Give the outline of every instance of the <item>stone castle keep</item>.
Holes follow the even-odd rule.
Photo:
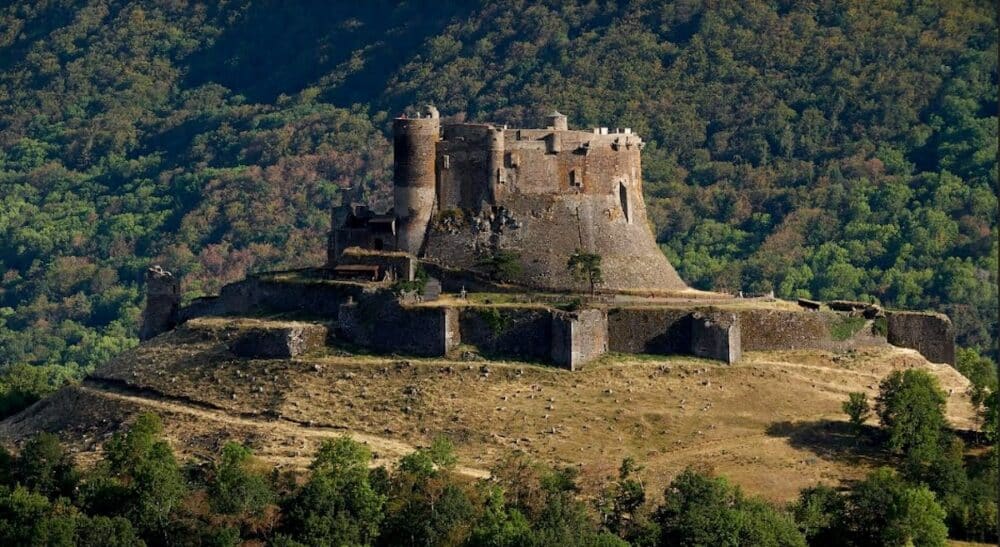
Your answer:
[[[198,317],[254,318],[252,329],[234,327],[228,351],[247,358],[286,358],[332,346],[359,347],[379,353],[452,358],[464,354],[552,363],[573,370],[610,353],[698,356],[735,364],[744,351],[811,349],[837,350],[889,344],[916,349],[931,361],[954,363],[954,330],[949,319],[941,314],[893,311],[863,302],[792,302],[697,291],[687,287],[658,247],[648,224],[642,192],[641,138],[627,129],[569,130],[566,117],[555,111],[540,129],[513,129],[492,124],[442,123],[437,110],[427,106],[419,117],[398,117],[394,122],[394,207],[381,213],[349,202],[333,212],[326,265],[310,269],[259,274],[224,287],[218,296],[197,299],[182,307],[178,279],[156,266],[147,274],[147,302],[141,335],[145,340]],[[578,251],[599,255],[603,277],[595,295],[566,268],[569,257]],[[501,283],[483,269],[492,258],[502,255],[518,264]]]
[[[602,256],[603,288],[608,291],[679,291],[687,288],[656,244],[648,223],[643,199],[640,156],[644,141],[628,129],[609,131],[606,127],[585,131],[569,130],[566,116],[556,112],[548,116],[543,129],[514,129],[488,124],[441,124],[437,110],[427,106],[422,117],[394,119],[394,209],[386,214],[375,214],[364,208],[353,207],[343,225],[332,232],[329,247],[330,263],[337,263],[345,249],[352,247],[374,250],[402,251],[448,268],[469,270],[500,250],[518,253],[523,271],[512,282],[534,289],[569,290],[582,288],[569,274],[565,264],[576,248]]]

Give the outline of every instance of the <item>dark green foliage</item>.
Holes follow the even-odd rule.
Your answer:
[[[997,443],[998,426],[1000,426],[1000,392],[994,391],[985,399],[982,412],[983,422],[982,431],[989,443]]]
[[[945,397],[934,377],[922,370],[911,369],[904,372],[894,372],[882,381],[876,408],[886,432],[885,447],[891,452],[901,456],[900,469],[910,485],[916,485],[933,493],[936,503],[946,516],[947,528],[952,537],[977,540],[995,540],[996,536],[997,474],[994,448],[983,455],[969,455],[963,442],[949,430],[944,414]],[[985,437],[991,437],[989,426],[987,422],[983,428]],[[847,407],[854,403],[854,393],[851,400],[845,403],[845,412],[850,412]],[[981,407],[988,408],[991,394]],[[872,527],[888,526],[877,521]],[[800,526],[809,519],[799,518]]]
[[[837,321],[830,325],[830,334],[832,339],[836,341],[844,341],[851,338],[866,325],[866,320],[861,317],[855,317],[846,316],[839,317]]]
[[[603,276],[601,268],[601,264],[602,260],[600,255],[576,249],[567,262],[567,268],[575,280],[579,282],[588,282],[591,294],[595,292],[596,286],[603,282]]]
[[[508,506],[505,500],[502,489],[495,487],[486,487],[483,495],[483,505],[482,516],[478,519],[466,544],[472,547],[517,547],[531,544],[533,531],[529,522],[519,510]]]
[[[384,496],[372,486],[368,466],[371,455],[366,447],[346,437],[324,442],[311,465],[311,473],[308,482],[284,504],[284,520],[281,532],[290,538],[305,545],[371,545],[378,535],[383,517]]]
[[[646,499],[645,488],[636,474],[643,469],[631,458],[625,458],[619,468],[618,481],[605,490],[598,500],[597,507],[604,527],[610,532],[634,545],[655,545],[659,538],[660,532],[656,524],[650,519],[645,507]]]
[[[879,336],[884,337],[888,337],[888,320],[884,317],[878,317],[873,320],[872,327],[873,333]]]
[[[475,308],[476,313],[484,320],[494,334],[494,335],[498,335],[502,332],[508,321],[507,317],[502,313],[498,307],[488,306],[484,306]]]
[[[419,294],[423,292],[426,286],[429,277],[425,270],[420,265],[416,269],[413,280],[399,280],[394,284],[393,289],[396,294],[401,294],[404,292],[410,292],[414,291]]]
[[[230,442],[223,447],[220,461],[216,464],[215,473],[208,490],[213,510],[223,514],[246,516],[260,515],[268,505],[275,501],[275,495],[266,478],[260,471],[253,468],[252,452],[247,448],[237,443]]]
[[[792,509],[798,525],[812,546],[907,546],[944,546],[948,530],[944,522],[945,512],[935,500],[935,496],[927,487],[908,484],[890,469],[882,468],[872,473],[848,492],[842,494],[828,487],[818,487],[804,490]]]
[[[974,348],[958,348],[955,368],[967,378],[971,384],[969,393],[974,405],[981,408],[989,394],[998,391],[998,376],[996,363],[991,359],[982,355]]]
[[[468,492],[452,479],[446,469],[455,463],[452,445],[440,438],[430,449],[416,451],[402,458],[398,467],[389,480],[385,523],[378,544],[391,545],[457,545],[471,533],[475,508]]]
[[[789,515],[783,513],[761,501],[745,498],[738,487],[731,486],[725,479],[706,476],[688,469],[674,479],[664,493],[664,502],[657,510],[654,518],[661,529],[661,545],[702,545],[735,546],[742,545],[805,546],[805,539]]]
[[[187,493],[187,487],[178,464],[168,443],[162,439],[162,425],[159,417],[151,414],[142,414],[126,433],[117,433],[105,446],[106,460],[84,487],[85,506],[97,514],[125,516],[147,541],[164,542],[171,532],[169,524]]]
[[[924,546],[943,546],[947,537],[947,529],[944,522],[945,512],[935,500],[934,494],[925,487],[914,487],[907,484],[890,469],[881,469],[871,474],[865,481],[854,487],[847,499],[843,521],[847,535],[854,545],[903,546],[907,545]]]
[[[68,504],[64,498],[52,501],[40,492],[32,492],[21,486],[11,489],[0,486],[0,545],[19,545],[101,547],[138,547],[146,544],[137,536],[128,520],[119,517],[111,518],[99,516],[89,517],[80,513],[76,508]]]
[[[798,499],[792,506],[791,510],[798,527],[811,547],[833,547],[842,545],[844,540],[841,529],[844,525],[842,521],[845,508],[845,497],[829,486],[821,485],[802,490]]]
[[[492,280],[499,282],[508,282],[522,273],[521,254],[510,250],[498,249],[489,257],[480,261],[477,266],[485,268]]]
[[[876,411],[888,433],[887,447],[893,452],[906,455],[909,460],[916,462],[927,462],[933,460],[939,452],[942,440],[942,430],[947,424],[944,414],[945,396],[934,377],[924,370],[910,369],[904,371],[894,371],[880,383],[880,392],[876,400]]]
[[[844,493],[822,486],[805,490],[787,513],[744,494],[725,480],[686,470],[671,482],[660,507],[649,507],[637,465],[631,458],[621,462],[617,480],[601,490],[595,515],[581,499],[575,468],[550,469],[529,460],[523,453],[512,453],[495,467],[490,479],[474,483],[452,471],[457,462],[452,443],[440,436],[431,446],[404,456],[396,467],[369,469],[371,454],[364,446],[345,437],[323,443],[316,455],[306,482],[298,486],[292,476],[266,481],[267,470],[254,462],[249,450],[236,443],[226,443],[211,471],[199,473],[190,465],[190,484],[185,484],[162,435],[159,418],[145,414],[106,445],[106,459],[84,476],[79,496],[65,497],[53,488],[34,490],[23,485],[0,484],[0,545],[71,545],[98,546],[183,545],[234,546],[250,541],[289,547],[320,545],[455,545],[508,547],[666,545],[806,545],[942,545],[947,526],[959,537],[984,541],[995,540],[997,463],[993,456],[972,459],[972,465],[962,468],[963,445],[955,440],[909,482],[887,469],[880,470]],[[74,477],[80,473],[58,454],[66,453],[52,437],[38,437],[17,456],[0,459],[10,477],[17,477],[16,469],[31,469],[24,477],[56,477],[51,462],[58,461],[63,475]],[[271,483],[279,485],[283,502],[274,507]],[[36,486],[54,482],[32,479]]]
[[[82,547],[137,547],[145,544],[137,535],[133,527],[129,521],[120,517],[111,518],[102,516],[91,517],[78,519],[77,526],[75,544]]]
[[[14,481],[32,490],[51,497],[68,496],[73,492],[79,478],[69,455],[54,434],[42,432],[36,435],[26,442],[13,468],[13,477]]]
[[[842,403],[842,410],[847,414],[852,425],[858,430],[862,427],[864,423],[871,414],[871,408],[866,394],[862,392],[851,392],[848,399]]]
[[[41,398],[51,393],[60,385],[66,382],[72,377],[73,371],[64,367],[52,366],[33,366],[25,364],[16,364],[0,370],[0,419],[5,418],[22,410]],[[2,320],[0,320],[0,328],[2,328]]]

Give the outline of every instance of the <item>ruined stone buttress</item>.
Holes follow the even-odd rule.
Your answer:
[[[513,282],[538,290],[579,290],[585,287],[567,271],[567,260],[577,249],[600,255],[603,280],[600,288],[607,291],[675,291],[687,288],[656,244],[647,219],[642,189],[641,160],[642,139],[628,129],[569,130],[566,117],[556,112],[547,117],[545,128],[514,129],[492,124],[460,123],[442,124],[436,109],[427,106],[420,117],[394,119],[394,208],[381,215],[353,205],[345,221],[330,234],[330,263],[334,263],[346,247],[405,252],[449,268],[469,270],[503,250],[517,256],[522,268]]]

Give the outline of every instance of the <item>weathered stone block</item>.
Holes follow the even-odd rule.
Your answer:
[[[741,358],[742,351],[741,332],[739,317],[732,312],[713,311],[711,312],[697,312],[692,315],[691,330],[691,353],[695,356],[718,360],[731,364],[738,362]]]
[[[229,345],[230,351],[238,356],[248,358],[290,358],[318,350],[325,345],[327,334],[327,328],[322,325],[303,323],[278,323],[274,324],[262,324],[252,327],[241,327]]]
[[[575,312],[557,312],[552,315],[551,359],[556,364],[572,370],[576,370],[607,353],[608,349],[608,322],[606,312],[598,309],[588,309]]]
[[[919,312],[904,312],[895,311],[887,313],[887,341],[893,345],[917,350],[930,362],[955,364],[955,330],[953,324],[947,316],[939,313]]]

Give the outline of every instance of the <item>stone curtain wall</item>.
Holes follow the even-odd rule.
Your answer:
[[[887,317],[887,338],[889,343],[897,346],[915,349],[930,361],[937,363],[955,364],[955,330],[952,323],[948,317],[942,314],[918,312],[888,312]]]

